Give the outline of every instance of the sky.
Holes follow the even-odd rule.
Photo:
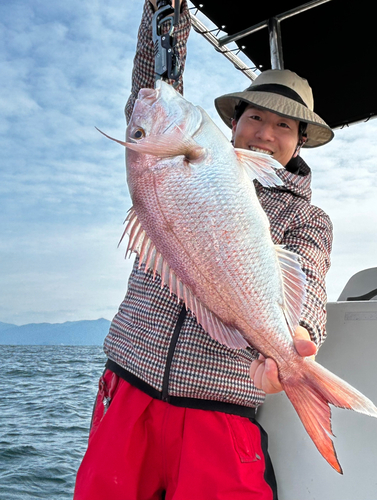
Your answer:
[[[142,0],[79,0],[48,2],[41,0],[3,0],[0,7],[0,322],[17,324],[71,321],[104,318],[111,320],[125,294],[133,260],[124,260],[125,244],[118,245],[127,211],[131,206],[125,178],[124,149],[99,135],[95,126],[122,140],[125,128],[124,107],[129,94],[136,36],[143,5]],[[326,279],[329,301],[336,301],[350,277],[361,270],[377,266],[377,119],[335,131],[335,140],[322,148],[304,151],[302,155],[313,170],[313,203],[326,211],[334,223],[334,239],[331,268]],[[249,85],[249,80],[197,33],[192,31],[189,41],[185,80],[185,98],[205,109],[224,132],[231,137],[214,110],[213,99],[219,95],[240,90]]]

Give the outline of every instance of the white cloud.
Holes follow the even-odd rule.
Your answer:
[[[0,83],[2,90],[0,97],[0,270],[1,280],[0,321],[17,323],[93,319],[101,316],[111,319],[125,293],[130,262],[123,259],[124,249],[116,249],[130,201],[125,181],[124,149],[97,133],[95,125],[114,137],[122,138],[124,134],[124,108],[130,89],[132,63],[143,2],[112,0],[106,3],[86,0],[53,3],[40,0],[19,0],[0,5]],[[376,265],[376,165],[377,148],[375,141],[377,121],[336,131],[336,139],[329,146],[306,152],[305,156],[314,173],[313,202],[323,208],[332,218],[335,230],[333,263],[328,280],[329,298],[335,301],[351,274],[364,268]],[[250,81],[196,33],[190,35],[185,80],[186,98],[204,108],[230,138],[228,130],[217,115],[213,103],[216,96],[247,87]]]
[[[377,146],[375,139],[377,128],[377,120],[372,120],[367,123],[360,123],[336,131],[335,138],[329,145],[319,149],[304,152],[303,156],[313,168],[313,202],[325,210],[331,217],[334,227],[334,242],[332,256],[332,266],[327,278],[327,284],[329,300],[336,301],[351,275],[361,270],[377,266],[377,212],[376,208],[377,182],[376,172],[377,164]]]

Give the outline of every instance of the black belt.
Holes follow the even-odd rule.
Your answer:
[[[224,413],[237,415],[248,418],[255,419],[256,412],[256,408],[249,407],[218,401],[206,400],[184,397],[168,396],[163,399],[162,392],[157,390],[122,367],[113,361],[109,359],[106,364],[106,368],[113,372],[120,377],[128,382],[132,385],[155,399],[163,400],[175,406],[196,409],[212,411],[216,411]]]

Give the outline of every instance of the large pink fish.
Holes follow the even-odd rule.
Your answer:
[[[267,187],[282,184],[275,171],[280,165],[266,155],[234,148],[202,109],[188,102],[170,86],[160,80],[155,89],[144,89],[140,91],[127,132],[126,142],[117,141],[127,147],[127,179],[133,205],[128,217],[129,249],[140,256],[140,264],[160,274],[163,282],[195,315],[197,320],[212,337],[232,348],[243,348],[250,344],[265,356],[276,360],[282,386],[319,451],[337,472],[341,472],[331,437],[331,415],[329,403],[377,417],[377,409],[372,402],[348,384],[311,359],[299,357],[294,347],[292,337],[298,324],[305,295],[305,277],[294,254],[272,243],[268,220],[257,198],[253,183],[254,178]]]

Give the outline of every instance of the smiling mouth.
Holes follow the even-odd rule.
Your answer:
[[[249,148],[252,152],[253,151],[269,155],[269,156],[273,156],[273,152],[272,152],[269,150],[262,149],[254,146],[249,146]]]

